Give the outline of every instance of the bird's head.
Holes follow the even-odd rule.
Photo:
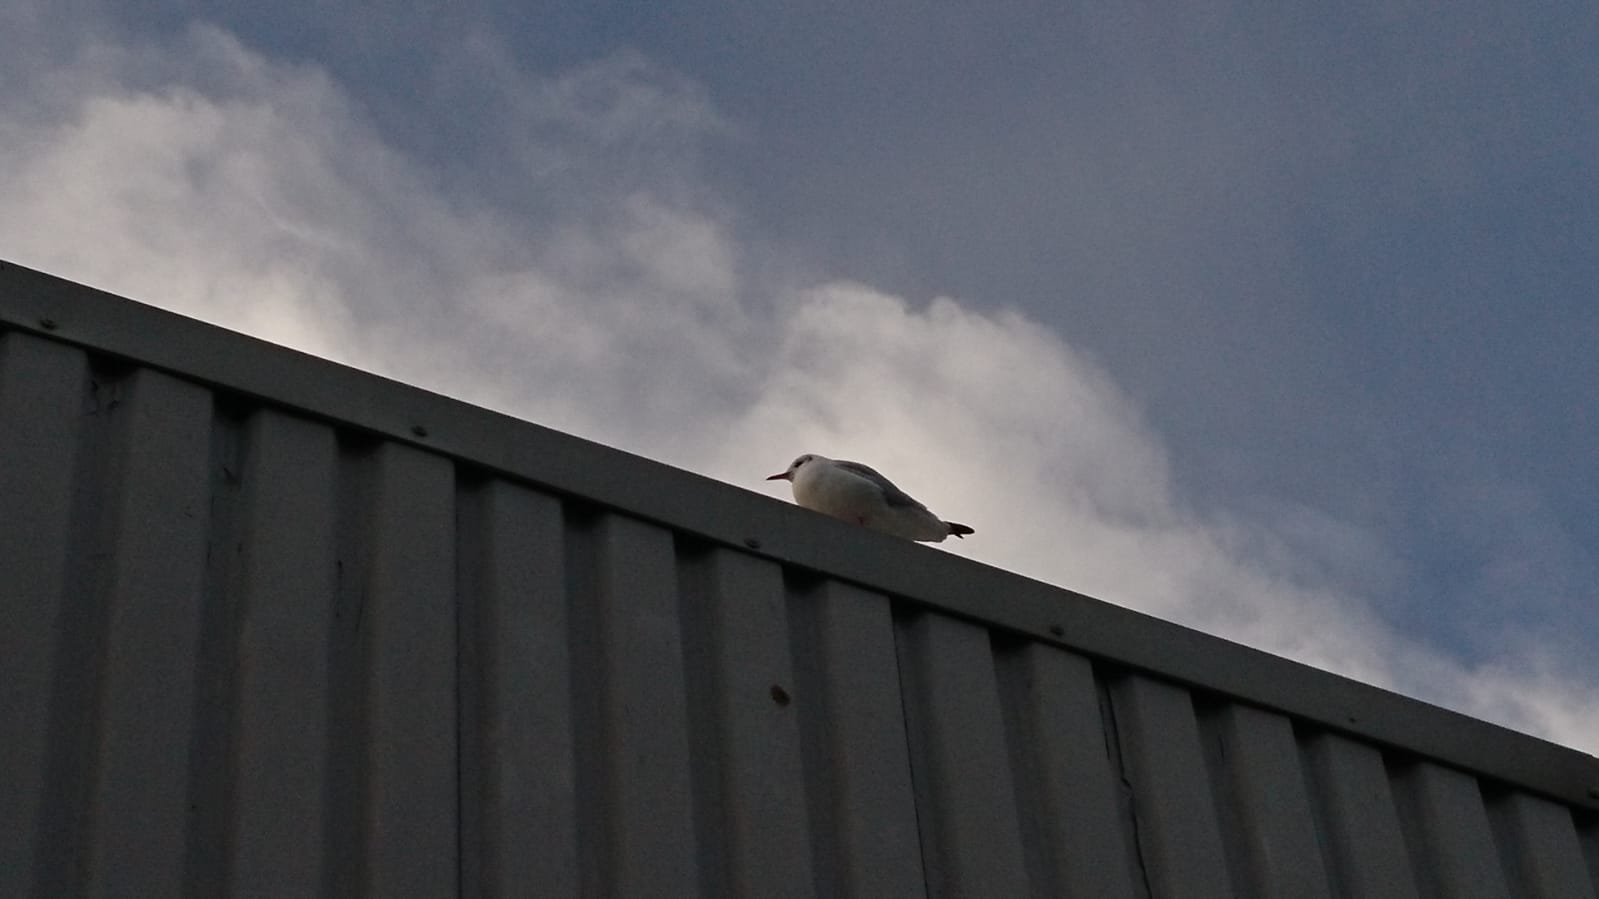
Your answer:
[[[784,480],[793,481],[798,471],[804,466],[815,461],[820,458],[814,454],[805,454],[796,458],[784,472],[768,476],[765,480]]]

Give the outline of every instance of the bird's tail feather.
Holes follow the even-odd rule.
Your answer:
[[[950,534],[958,538],[964,539],[965,535],[974,533],[974,529],[966,525],[953,522],[943,522],[947,527]]]

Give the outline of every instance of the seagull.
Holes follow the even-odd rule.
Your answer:
[[[796,503],[803,507],[889,534],[917,541],[940,542],[952,535],[960,539],[974,530],[962,524],[940,520],[921,503],[902,491],[880,473],[861,463],[833,459],[810,453],[799,456],[784,472],[769,476],[766,480],[790,480]]]

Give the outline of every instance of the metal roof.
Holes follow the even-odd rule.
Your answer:
[[[1599,759],[945,553],[851,528],[756,494],[5,263],[0,267],[0,744],[0,895],[661,896],[1594,897],[1599,865]]]

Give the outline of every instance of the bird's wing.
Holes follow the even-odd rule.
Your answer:
[[[882,490],[885,502],[892,507],[904,507],[925,509],[924,505],[900,489],[884,476],[870,467],[856,462],[835,459],[834,464],[842,469],[872,482]]]

